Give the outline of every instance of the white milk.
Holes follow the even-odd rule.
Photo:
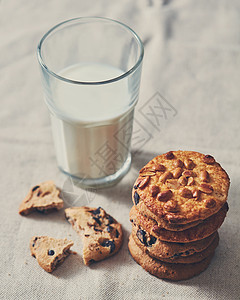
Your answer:
[[[64,171],[72,175],[82,178],[89,178],[94,179],[104,177],[115,173],[122,168],[130,166],[130,158],[129,151],[132,128],[133,108],[130,97],[127,78],[110,83],[97,85],[82,85],[59,81],[53,89],[51,104],[54,108],[55,113],[51,115],[53,134],[59,167]],[[87,82],[106,81],[124,74],[122,70],[103,64],[79,64],[66,68],[58,74],[63,77],[71,80]]]

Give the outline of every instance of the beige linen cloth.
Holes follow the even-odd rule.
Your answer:
[[[1,0],[0,5],[0,121],[1,193],[0,226],[0,299],[189,299],[240,299],[240,227],[239,223],[240,207],[240,101],[240,2],[224,0],[177,0],[173,1],[147,0],[132,1],[54,0],[45,1],[33,0]],[[36,46],[43,34],[54,25],[64,20],[80,16],[103,16],[119,20],[129,25],[139,34],[145,45],[145,52],[140,97],[136,110],[135,130],[133,136],[133,163],[130,171],[119,184],[111,188],[90,192],[73,186],[70,179],[59,171],[56,164],[48,112],[44,104],[36,53]],[[127,249],[127,241],[131,228],[128,215],[131,205],[131,188],[138,171],[149,159],[170,149],[194,150],[213,155],[227,171],[231,179],[231,187],[228,200],[230,209],[226,219],[220,230],[220,243],[210,267],[202,274],[190,280],[174,283],[158,279],[149,274],[133,261]],[[65,219],[63,211],[47,215],[34,214],[24,218],[18,215],[18,206],[31,186],[51,178],[64,191],[63,196],[67,206],[82,205],[101,206],[122,223],[125,235],[123,247],[119,253],[111,258],[88,267],[84,265],[81,256],[81,241]],[[32,235],[47,235],[59,238],[66,237],[74,241],[73,250],[77,251],[79,255],[71,255],[53,274],[49,274],[39,267],[36,260],[30,256],[29,241]],[[151,113],[154,106],[157,116]]]

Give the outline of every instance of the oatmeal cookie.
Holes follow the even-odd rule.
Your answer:
[[[217,232],[210,236],[202,240],[190,243],[174,243],[164,242],[150,235],[142,229],[133,225],[132,236],[137,246],[145,253],[152,257],[165,262],[174,263],[194,263],[198,262],[202,260],[214,252],[219,242],[219,237]]]

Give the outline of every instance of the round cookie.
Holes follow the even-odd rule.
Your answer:
[[[187,244],[193,244],[195,243],[188,243],[181,245],[182,251],[177,252],[172,256],[168,255],[174,250],[170,248],[173,248],[176,243],[171,243],[163,242],[157,239],[156,243],[149,246],[147,243],[144,243],[147,237],[143,234],[143,230],[133,227],[132,236],[137,246],[145,253],[152,257],[165,262],[174,263],[182,263],[186,264],[200,262],[214,252],[219,242],[219,237],[217,233],[213,235],[213,240],[211,239],[211,243],[206,248],[199,252],[194,252],[194,244],[192,248]],[[165,249],[166,252],[164,252],[164,247]],[[149,240],[152,241],[152,239]]]
[[[228,175],[212,156],[190,151],[182,151],[172,151],[158,156],[153,159],[144,167],[139,171],[139,176],[134,185],[133,199],[135,203],[143,201],[147,208],[158,218],[174,224],[184,224],[200,220],[204,220],[219,211],[226,201],[230,182]]]
[[[135,206],[136,206],[137,210],[141,212],[141,214],[148,218],[148,217],[155,220],[157,223],[159,228],[160,227],[161,227],[167,230],[174,231],[182,231],[195,226],[201,223],[203,221],[201,220],[192,222],[184,224],[177,224],[171,223],[163,219],[156,217],[146,206],[143,201],[138,202],[137,206],[134,200],[134,196],[135,190],[133,192],[133,199],[132,197]]]
[[[192,242],[186,243],[175,243],[162,241],[153,236],[146,231],[141,228],[141,226],[133,224],[132,229],[132,234],[135,241],[139,246],[141,244],[147,247],[150,256],[169,259],[173,259],[180,256],[185,257],[203,251],[210,246],[214,239],[218,238],[218,233],[216,232],[204,239]]]
[[[158,226],[156,221],[152,219],[144,217],[133,205],[132,209],[130,211],[130,220],[133,224],[137,226],[141,226],[144,230],[150,233],[150,234],[163,241],[181,243],[187,243],[192,242],[203,239],[209,236],[215,232],[222,224],[225,218],[228,208],[227,202],[223,207],[214,215],[208,218],[198,225],[183,231],[170,231],[162,228]]]
[[[140,265],[148,272],[153,275],[159,278],[173,280],[173,281],[184,280],[188,279],[199,274],[207,268],[214,254],[212,254],[200,262],[191,264],[174,264],[160,261],[151,257],[142,251],[136,244],[130,235],[128,246],[130,253],[135,261]]]

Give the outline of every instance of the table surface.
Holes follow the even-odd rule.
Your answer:
[[[1,0],[0,5],[0,80],[1,102],[0,118],[1,196],[0,240],[1,244],[0,257],[0,299],[190,299],[240,299],[239,271],[240,251],[239,219],[240,169],[239,157],[240,145],[240,106],[239,102],[240,62],[240,1],[145,0],[133,1],[128,0],[116,1],[104,0],[98,1],[88,0],[15,1]],[[56,164],[48,112],[44,104],[36,53],[36,46],[42,35],[53,25],[70,18],[90,15],[110,17],[126,23],[138,33],[145,45],[145,52],[140,97],[136,108],[132,148],[132,165],[128,174],[114,187],[90,192],[73,185],[70,179],[59,171]],[[190,280],[174,283],[158,279],[149,274],[133,261],[127,249],[127,242],[131,229],[128,214],[131,207],[131,188],[139,169],[153,157],[167,150],[193,150],[213,155],[227,171],[231,179],[228,201],[230,209],[220,231],[220,243],[212,263],[206,271]],[[81,253],[82,246],[79,237],[65,220],[63,211],[47,215],[34,214],[24,217],[18,215],[18,206],[31,186],[51,178],[64,192],[65,206],[80,205],[101,206],[123,224],[124,242],[119,253],[111,258],[88,267],[83,264]],[[75,242],[73,248],[78,254],[72,255],[54,272],[50,274],[41,269],[29,252],[29,240],[32,235],[47,235],[59,238],[67,237]],[[158,115],[152,115],[152,107],[158,108]]]

